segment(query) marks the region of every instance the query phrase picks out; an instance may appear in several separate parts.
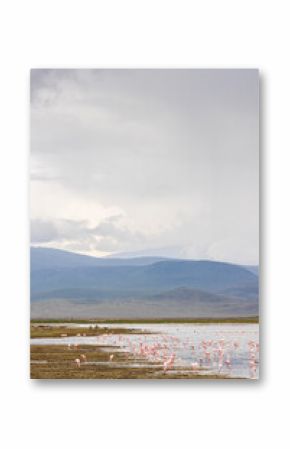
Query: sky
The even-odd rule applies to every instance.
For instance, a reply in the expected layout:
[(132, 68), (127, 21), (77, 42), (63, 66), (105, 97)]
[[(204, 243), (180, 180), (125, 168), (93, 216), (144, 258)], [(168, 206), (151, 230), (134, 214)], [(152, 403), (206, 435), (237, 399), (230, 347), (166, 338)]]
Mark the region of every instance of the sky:
[(96, 69), (92, 70), (32, 69), (31, 74), (31, 154), (30, 161), (31, 183), (31, 243), (35, 246), (57, 248), (96, 256), (123, 255), (161, 255), (172, 257), (219, 260), (244, 264), (258, 264), (259, 252), (259, 72), (254, 69), (231, 70), (227, 69)]

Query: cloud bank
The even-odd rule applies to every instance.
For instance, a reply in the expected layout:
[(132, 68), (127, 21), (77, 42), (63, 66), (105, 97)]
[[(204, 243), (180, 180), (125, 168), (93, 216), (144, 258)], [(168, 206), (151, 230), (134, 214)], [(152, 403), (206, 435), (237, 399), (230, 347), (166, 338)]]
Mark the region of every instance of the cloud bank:
[(258, 219), (259, 213), (258, 182), (259, 136), (258, 113), (258, 72), (254, 70), (36, 70), (31, 71), (31, 232), (33, 244), (67, 249), (100, 256), (120, 252), (153, 251), (158, 248), (178, 248), (185, 258), (206, 258), (253, 264), (258, 262)]

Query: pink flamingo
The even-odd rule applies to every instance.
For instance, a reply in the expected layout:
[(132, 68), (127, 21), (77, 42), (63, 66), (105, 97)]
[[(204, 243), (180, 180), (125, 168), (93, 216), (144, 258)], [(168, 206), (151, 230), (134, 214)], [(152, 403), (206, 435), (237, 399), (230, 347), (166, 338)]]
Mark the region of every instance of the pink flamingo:
[(225, 363), (225, 365), (229, 368), (231, 368), (231, 362), (230, 357), (227, 357), (227, 358), (224, 363)]
[(199, 369), (199, 364), (197, 362), (193, 362), (191, 365), (193, 371), (195, 371)]
[(76, 358), (74, 361), (74, 363), (78, 366), (76, 367), (80, 368), (80, 365), (81, 363), (79, 358)]

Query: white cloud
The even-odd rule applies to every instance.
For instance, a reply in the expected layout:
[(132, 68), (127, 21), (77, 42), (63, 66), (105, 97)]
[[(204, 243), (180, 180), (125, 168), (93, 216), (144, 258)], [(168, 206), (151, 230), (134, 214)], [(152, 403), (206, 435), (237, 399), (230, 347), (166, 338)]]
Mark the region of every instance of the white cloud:
[[(95, 254), (170, 246), (187, 248), (188, 257), (213, 257), (256, 264), (258, 257), (258, 75), (256, 71), (244, 70), (167, 70), (57, 70), (47, 71), (37, 70), (32, 72), (32, 102), (31, 111), (32, 133), (32, 185), (31, 190), (32, 220), (45, 220), (51, 223), (70, 221), (87, 223), (86, 237), (66, 229), (67, 235), (61, 242), (59, 238), (48, 244)], [(107, 233), (100, 240), (87, 231), (98, 227)], [(53, 231), (48, 226), (46, 238), (44, 226), (37, 231), (45, 241)], [(110, 219), (115, 216), (120, 217), (115, 222)]]

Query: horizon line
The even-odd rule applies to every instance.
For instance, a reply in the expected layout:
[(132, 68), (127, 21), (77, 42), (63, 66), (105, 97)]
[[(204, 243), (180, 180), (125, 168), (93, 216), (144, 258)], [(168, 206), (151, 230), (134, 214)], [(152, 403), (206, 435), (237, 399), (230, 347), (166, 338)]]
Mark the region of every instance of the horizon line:
[(73, 254), (97, 259), (106, 259), (113, 258), (117, 259), (126, 260), (144, 258), (161, 258), (169, 260), (190, 261), (205, 261), (223, 263), (235, 265), (246, 266), (253, 266), (260, 267), (259, 261), (255, 263), (242, 263), (234, 262), (226, 260), (222, 260), (202, 258), (187, 258), (167, 256), (158, 255), (160, 256), (152, 255), (138, 255), (127, 257), (118, 256), (118, 253), (113, 253), (109, 255), (103, 256), (95, 256), (91, 254), (84, 253), (76, 251), (64, 249), (53, 247), (49, 247), (30, 244), (30, 248), (41, 249), (54, 250), (64, 252), (69, 254)]

